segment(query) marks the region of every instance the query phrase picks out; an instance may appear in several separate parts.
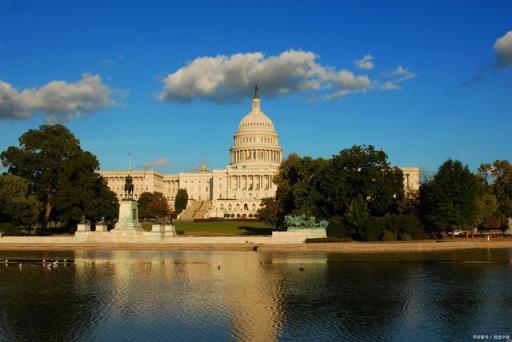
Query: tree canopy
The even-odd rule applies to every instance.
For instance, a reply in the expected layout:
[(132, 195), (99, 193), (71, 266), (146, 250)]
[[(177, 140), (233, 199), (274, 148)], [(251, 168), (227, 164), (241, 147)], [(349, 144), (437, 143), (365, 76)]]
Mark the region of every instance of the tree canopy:
[(175, 199), (175, 204), (174, 204), (176, 215), (180, 213), (185, 209), (186, 209), (188, 201), (188, 194), (186, 190), (187, 189), (178, 189)]
[(138, 202), (139, 217), (145, 219), (153, 219), (159, 217), (164, 217), (168, 216), (170, 212), (167, 200), (163, 194), (158, 192), (153, 193), (149, 192), (145, 192), (140, 195)]
[(449, 159), (441, 165), (437, 173), (430, 182), (423, 184), (420, 188), (420, 205), (422, 216), (427, 227), (436, 232), (446, 231), (450, 231), (457, 228), (468, 228), (474, 226), (478, 218), (477, 203), (479, 192), (478, 178), (471, 172), (467, 166), (463, 166), (461, 162)]
[(0, 222), (9, 223), (18, 226), (30, 226), (37, 222), (40, 211), (40, 205), (35, 196), (29, 194), (28, 184), (27, 181), (20, 177), (9, 175), (0, 175)]
[(114, 193), (109, 190), (104, 181), (95, 171), (99, 169), (99, 164), (95, 156), (89, 152), (82, 150), (79, 142), (69, 130), (62, 125), (43, 125), (36, 129), (32, 129), (23, 134), (19, 139), (19, 147), (11, 146), (5, 151), (0, 154), (0, 158), (3, 164), (7, 169), (9, 174), (21, 177), (27, 181), (30, 193), (34, 194), (43, 205), (42, 230), (45, 230), (51, 218), (58, 219), (70, 225), (79, 221), (82, 215), (86, 215), (91, 221), (95, 221), (100, 217), (110, 218), (115, 217), (117, 210), (117, 199)]
[(490, 186), (492, 193), (496, 196), (499, 213), (507, 217), (512, 217), (512, 164), (506, 160), (495, 160), (492, 164), (484, 163), (479, 167), (479, 173), (484, 180), (484, 182)]
[(265, 200), (259, 213), (270, 217), (275, 216), (275, 221), (278, 226), (282, 225), (284, 216), (291, 213), (295, 213), (330, 220), (329, 229), (333, 235), (348, 235), (364, 240), (380, 238), (384, 228), (380, 222), (374, 224), (375, 228), (372, 232), (368, 231), (372, 218), (398, 213), (399, 202), (404, 199), (403, 182), (403, 176), (401, 170), (390, 166), (387, 160), (387, 156), (384, 151), (375, 150), (373, 146), (354, 146), (351, 148), (342, 150), (338, 155), (334, 155), (331, 159), (314, 159), (291, 154), (281, 165), (278, 173), (274, 181), (277, 185), (275, 203)]

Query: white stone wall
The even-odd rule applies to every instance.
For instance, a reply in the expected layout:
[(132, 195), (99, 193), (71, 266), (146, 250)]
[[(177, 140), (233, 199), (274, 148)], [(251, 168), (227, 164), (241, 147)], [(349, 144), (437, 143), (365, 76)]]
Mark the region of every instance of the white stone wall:
[(211, 172), (197, 172), (195, 173), (180, 173), (178, 177), (179, 177), (179, 188), (187, 190), (189, 200), (204, 201), (208, 201), (212, 199), (212, 180), (213, 176)]
[(400, 167), (403, 173), (404, 190), (406, 194), (412, 194), (418, 192), (420, 187), (420, 168), (418, 167)]

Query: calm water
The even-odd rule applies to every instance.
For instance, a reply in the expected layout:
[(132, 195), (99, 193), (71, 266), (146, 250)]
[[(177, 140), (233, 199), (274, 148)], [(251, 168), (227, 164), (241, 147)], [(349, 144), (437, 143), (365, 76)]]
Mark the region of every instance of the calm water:
[(0, 340), (99, 340), (103, 341), (124, 340), (138, 341), (157, 340), (193, 341), (206, 340), (315, 340), (400, 341), (473, 340), (473, 334), (512, 335), (512, 250), (482, 250), (405, 255), (353, 256), (330, 254), (271, 254), (252, 252), (169, 252), (165, 251), (59, 252), (0, 252), (0, 260), (24, 258), (74, 258), (75, 263), (50, 269), (41, 265), (0, 265)]

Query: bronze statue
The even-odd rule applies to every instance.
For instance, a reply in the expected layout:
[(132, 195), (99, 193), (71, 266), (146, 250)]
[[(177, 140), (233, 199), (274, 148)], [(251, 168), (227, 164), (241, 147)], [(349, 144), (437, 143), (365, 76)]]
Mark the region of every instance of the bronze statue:
[(258, 85), (255, 85), (254, 90), (253, 99), (257, 99), (259, 98), (258, 91)]
[(134, 190), (133, 180), (131, 176), (129, 174), (125, 179), (125, 184), (124, 188), (125, 194), (125, 199), (132, 199)]
[(329, 225), (328, 221), (324, 220), (317, 221), (314, 216), (308, 217), (303, 214), (301, 215), (285, 215), (285, 223), (288, 227), (297, 228), (321, 228), (325, 229)]

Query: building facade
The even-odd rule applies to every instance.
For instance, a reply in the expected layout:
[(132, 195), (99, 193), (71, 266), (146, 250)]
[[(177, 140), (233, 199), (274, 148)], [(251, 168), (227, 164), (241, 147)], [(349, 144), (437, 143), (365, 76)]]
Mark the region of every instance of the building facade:
[[(230, 162), (226, 169), (218, 170), (210, 170), (206, 167), (202, 167), (196, 172), (183, 172), (176, 174), (162, 174), (158, 172), (149, 170), (109, 171), (98, 171), (106, 180), (109, 187), (122, 199), (124, 191), (124, 179), (128, 174), (133, 178), (134, 188), (134, 198), (138, 199), (143, 192), (161, 192), (167, 199), (172, 208), (178, 189), (186, 189), (189, 197), (189, 204), (182, 217), (183, 219), (225, 217), (253, 217), (260, 207), (261, 199), (275, 196), (276, 186), (272, 181), (277, 172), (283, 157), (283, 150), (279, 144), (279, 137), (272, 121), (261, 109), (261, 102), (256, 92), (253, 98), (251, 111), (241, 120), (230, 151)], [(419, 168), (410, 168), (401, 168), (404, 173), (404, 189), (411, 194), (419, 189)]]

